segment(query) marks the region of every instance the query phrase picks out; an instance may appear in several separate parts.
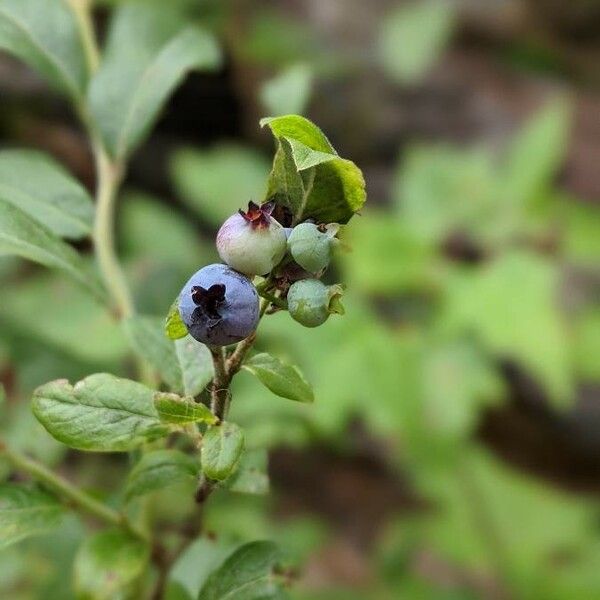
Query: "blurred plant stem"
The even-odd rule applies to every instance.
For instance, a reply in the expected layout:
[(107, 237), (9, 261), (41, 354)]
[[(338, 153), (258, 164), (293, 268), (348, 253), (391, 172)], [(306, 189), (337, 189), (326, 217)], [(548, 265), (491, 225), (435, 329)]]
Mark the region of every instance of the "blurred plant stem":
[(111, 525), (123, 528), (140, 539), (147, 540), (147, 535), (132, 525), (126, 515), (115, 510), (95, 499), (52, 471), (42, 464), (37, 462), (21, 453), (10, 449), (0, 440), (0, 456), (4, 457), (16, 468), (27, 473), (34, 479), (58, 494), (65, 502)]
[(98, 143), (94, 143), (94, 152), (97, 172), (96, 213), (93, 233), (95, 250), (100, 270), (105, 283), (110, 293), (117, 314), (120, 319), (132, 316), (135, 312), (132, 297), (123, 271), (116, 253), (114, 237), (114, 218), (116, 197), (122, 177), (123, 169), (121, 165), (110, 160), (104, 149)]
[(84, 50), (87, 67), (90, 73), (94, 73), (97, 69), (100, 63), (100, 55), (96, 41), (91, 13), (92, 6), (94, 0), (68, 0), (71, 6), (76, 18)]

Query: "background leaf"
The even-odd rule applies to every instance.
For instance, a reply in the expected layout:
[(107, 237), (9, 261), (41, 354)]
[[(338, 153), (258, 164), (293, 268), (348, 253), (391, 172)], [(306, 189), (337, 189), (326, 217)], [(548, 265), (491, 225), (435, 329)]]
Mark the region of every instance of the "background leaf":
[(164, 335), (163, 320), (159, 317), (137, 315), (127, 319), (123, 324), (125, 331), (136, 354), (146, 361), (160, 374), (161, 378), (173, 391), (191, 396), (196, 396), (202, 391), (213, 377), (214, 368), (210, 352), (206, 346), (186, 335), (185, 339), (179, 339), (174, 342)]
[(200, 150), (185, 148), (174, 153), (170, 166), (171, 175), (179, 195), (188, 206), (214, 226), (220, 226), (224, 220), (241, 208), (246, 208), (249, 200), (259, 201), (265, 194), (265, 181), (269, 172), (269, 163), (260, 153), (253, 149), (231, 144), (220, 144), (206, 150)]
[(33, 410), (36, 417), (54, 438), (70, 447), (82, 450), (107, 451), (122, 451), (129, 450), (145, 442), (166, 434), (168, 430), (160, 421), (153, 403), (153, 391), (139, 383), (107, 374), (102, 373), (89, 376), (72, 387), (66, 380), (59, 380), (43, 385), (35, 391), (33, 399)]
[(269, 493), (268, 458), (268, 454), (266, 450), (262, 448), (260, 449), (246, 450), (241, 457), (237, 470), (225, 483), (226, 488), (232, 492), (261, 495)]
[(123, 321), (123, 328), (135, 353), (150, 364), (160, 375), (162, 380), (174, 391), (183, 391), (182, 374), (180, 369), (173, 342), (164, 335), (163, 328), (163, 318), (140, 315), (135, 315)]
[(196, 27), (185, 25), (185, 18), (178, 10), (145, 3), (130, 3), (118, 8), (112, 22), (103, 62), (90, 84), (89, 99), (92, 114), (106, 148), (113, 157), (122, 158), (128, 155), (142, 139), (152, 126), (162, 106), (171, 92), (175, 89), (189, 70), (200, 68), (212, 69), (218, 67), (220, 60), (220, 53), (212, 35)]
[(214, 374), (214, 369), (212, 357), (209, 350), (205, 345), (188, 335), (175, 341), (175, 349), (182, 376), (183, 392), (189, 396), (196, 396), (201, 393), (212, 379)]
[(538, 194), (550, 185), (559, 168), (563, 164), (568, 146), (568, 137), (573, 114), (568, 103), (563, 100), (555, 100), (548, 103), (531, 118), (510, 142), (501, 178), (505, 185), (503, 192), (503, 200), (518, 206), (530, 203), (538, 198)]
[(149, 550), (146, 544), (121, 530), (107, 530), (94, 534), (85, 540), (77, 554), (74, 565), (74, 577), (75, 587), (78, 597), (93, 600), (111, 600), (115, 598), (122, 597), (127, 587), (141, 575), (148, 561), (149, 555)]
[[(569, 355), (566, 328), (555, 301), (558, 285), (557, 273), (551, 264), (540, 258), (524, 253), (513, 252), (499, 258), (477, 271), (458, 275), (449, 282), (447, 303), (441, 312), (440, 319), (445, 331), (475, 333), (488, 349), (502, 357), (515, 359), (521, 362), (529, 372), (543, 384), (553, 400), (560, 405), (568, 404), (573, 396), (573, 373)], [(518, 328), (513, 323), (521, 323)]]
[(177, 483), (194, 483), (198, 478), (200, 467), (198, 461), (178, 450), (157, 450), (145, 454), (129, 473), (125, 493), (128, 500), (135, 498)]
[(263, 600), (276, 599), (281, 600), (286, 597), (279, 578), (275, 572), (280, 556), (277, 546), (271, 542), (259, 541), (246, 544), (237, 550), (216, 570), (212, 573), (201, 590), (197, 600), (215, 600), (232, 597), (241, 600)]
[(264, 83), (260, 91), (260, 96), (267, 113), (276, 116), (288, 114), (303, 114), (309, 101), (313, 83), (313, 71), (306, 63), (300, 63), (291, 66)]
[(255, 375), (266, 387), (274, 393), (282, 397), (301, 402), (314, 402), (314, 397), (313, 390), (296, 367), (284, 363), (267, 353), (260, 353), (253, 356), (244, 363), (243, 368)]
[(0, 0), (0, 47), (15, 55), (40, 74), (54, 87), (67, 93), (78, 100), (83, 95), (87, 81), (87, 76), (82, 45), (74, 14), (68, 7), (66, 2), (54, 0)]
[[(44, 345), (46, 353), (56, 359), (60, 353), (85, 364), (89, 367), (117, 369), (119, 362), (125, 358), (128, 351), (127, 342), (122, 330), (105, 308), (80, 287), (56, 273), (43, 272), (32, 278), (13, 283), (3, 291), (0, 312), (1, 328), (12, 331), (17, 335), (34, 341), (39, 353)], [(30, 347), (27, 351), (32, 360), (36, 355)], [(44, 315), (43, 319), (32, 319), (32, 315)], [(16, 351), (16, 343), (11, 345)], [(65, 374), (60, 372), (53, 376)]]
[(242, 453), (244, 444), (244, 438), (242, 430), (232, 422), (225, 421), (218, 425), (209, 427), (203, 437), (201, 453), (202, 470), (209, 479), (220, 481), (228, 478), (235, 470), (239, 459)]
[(452, 3), (441, 0), (426, 0), (397, 8), (383, 18), (379, 40), (379, 53), (381, 64), (388, 76), (403, 84), (415, 84), (422, 80), (440, 57), (454, 29), (455, 15)]
[(103, 289), (97, 278), (76, 251), (45, 228), (29, 217), (26, 213), (0, 198), (0, 254), (16, 255), (51, 268), (59, 269), (92, 293), (96, 297), (100, 299), (104, 297)]
[(31, 150), (5, 150), (0, 153), (0, 198), (25, 212), (32, 218), (58, 236), (73, 239), (78, 239), (90, 235), (94, 216), (94, 208), (90, 197), (86, 190), (57, 163), (43, 153)]
[(60, 524), (64, 512), (63, 508), (55, 498), (46, 492), (16, 484), (5, 483), (0, 485), (0, 549), (27, 537), (47, 532)]

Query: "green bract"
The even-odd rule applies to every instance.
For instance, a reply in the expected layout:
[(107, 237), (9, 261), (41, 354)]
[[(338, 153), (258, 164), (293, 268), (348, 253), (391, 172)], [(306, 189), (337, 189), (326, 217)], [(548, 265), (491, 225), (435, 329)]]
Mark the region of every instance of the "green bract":
[(290, 288), (288, 294), (288, 309), (293, 319), (307, 327), (316, 327), (324, 323), (332, 313), (345, 314), (340, 301), (344, 289), (339, 285), (327, 286), (317, 279), (309, 279), (296, 282)]

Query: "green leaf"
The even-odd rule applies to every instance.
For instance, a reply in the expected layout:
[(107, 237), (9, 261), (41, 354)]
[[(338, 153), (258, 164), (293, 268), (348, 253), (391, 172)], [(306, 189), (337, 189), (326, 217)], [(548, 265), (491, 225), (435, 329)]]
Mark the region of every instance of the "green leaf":
[(196, 459), (178, 450), (157, 450), (143, 455), (140, 460), (131, 471), (128, 477), (125, 493), (128, 500), (163, 488), (178, 483), (193, 482), (197, 480), (200, 470), (200, 466)]
[(249, 200), (263, 198), (265, 191), (265, 181), (269, 172), (269, 164), (262, 154), (251, 148), (230, 144), (220, 144), (205, 150), (186, 148), (174, 153), (170, 166), (171, 176), (178, 193), (184, 202), (193, 210), (216, 227), (220, 226), (225, 219), (241, 208), (245, 208)]
[(0, 198), (22, 210), (57, 236), (73, 239), (78, 239), (90, 235), (94, 214), (94, 208), (90, 197), (86, 190), (76, 181), (57, 163), (45, 154), (30, 150), (5, 150), (0, 153)]
[(184, 424), (198, 422), (202, 422), (212, 425), (217, 423), (218, 419), (204, 404), (194, 401), (194, 397), (181, 397), (175, 394), (163, 393), (155, 393), (154, 400), (154, 404), (161, 420), (166, 423), (177, 424)]
[(273, 115), (298, 114), (303, 113), (309, 100), (313, 82), (313, 71), (306, 63), (301, 63), (290, 66), (273, 78), (264, 83), (260, 92), (261, 99), (268, 113)]
[(260, 127), (268, 126), (273, 134), (277, 138), (285, 138), (290, 140), (294, 140), (315, 151), (330, 154), (337, 154), (330, 142), (320, 128), (304, 117), (294, 114), (277, 117), (267, 117), (260, 120)]
[(279, 550), (274, 543), (266, 541), (257, 541), (243, 545), (230, 556), (218, 569), (213, 572), (201, 590), (197, 600), (223, 600), (231, 598), (238, 600), (266, 600), (273, 599), (282, 600), (288, 596), (284, 593), (282, 577), (277, 574), (277, 568), (281, 559)]
[(126, 191), (119, 199), (120, 209), (118, 220), (120, 231), (120, 243), (126, 256), (145, 266), (149, 263), (167, 266), (179, 273), (187, 274), (200, 264), (214, 262), (215, 248), (199, 237), (196, 225), (187, 215), (174, 209), (160, 199), (139, 191)]
[(180, 339), (188, 335), (187, 329), (180, 316), (179, 309), (179, 298), (178, 296), (171, 306), (168, 313), (165, 324), (165, 332), (168, 338), (172, 340)]
[(161, 108), (170, 94), (179, 84), (187, 72), (193, 69), (214, 69), (220, 65), (220, 55), (216, 42), (210, 33), (194, 26), (186, 26), (186, 17), (173, 7), (139, 3), (129, 3), (118, 8), (112, 22), (103, 63), (90, 84), (89, 99), (92, 115), (106, 148), (114, 158), (123, 159), (140, 143), (155, 121)]
[(53, 496), (41, 490), (26, 487), (22, 485), (5, 483), (0, 485), (0, 548), (4, 548), (29, 536), (45, 533), (58, 526), (64, 513), (63, 508)]
[(33, 393), (33, 411), (36, 417), (54, 438), (70, 447), (82, 450), (105, 451), (126, 451), (168, 433), (168, 428), (161, 423), (153, 403), (154, 392), (140, 383), (106, 374), (102, 373), (92, 375), (72, 386), (65, 380), (57, 380), (41, 386)]
[(163, 332), (163, 320), (159, 317), (135, 315), (123, 321), (123, 327), (132, 347), (138, 356), (149, 363), (160, 375), (162, 380), (176, 391), (182, 391), (182, 376), (173, 342), (166, 337)]
[(221, 565), (226, 558), (233, 552), (232, 543), (220, 535), (216, 537), (200, 537), (193, 541), (181, 554), (173, 566), (169, 574), (169, 581), (177, 584), (186, 591), (190, 598), (197, 598), (200, 589), (210, 574)]
[[(54, 357), (59, 354), (57, 350), (78, 361), (100, 366), (108, 370), (115, 368), (128, 354), (127, 342), (121, 328), (105, 308), (84, 290), (55, 272), (46, 272), (14, 283), (7, 289), (3, 290), (0, 305), (0, 316), (4, 326), (8, 327), (20, 336), (25, 336), (39, 344), (48, 361), (48, 349)], [(36, 377), (34, 386), (64, 373), (60, 370), (40, 379)], [(44, 319), (32, 319), (31, 315), (42, 315)], [(88, 367), (83, 374), (91, 372)]]
[(268, 126), (277, 140), (278, 145), (268, 186), (267, 196), (290, 208), (296, 222), (311, 218), (319, 222), (331, 222), (346, 223), (363, 205), (366, 200), (365, 181), (359, 168), (350, 161), (340, 158), (320, 129), (308, 120), (297, 115), (263, 118), (260, 126)]
[(201, 393), (212, 379), (214, 374), (214, 367), (211, 353), (205, 345), (188, 335), (184, 338), (175, 341), (175, 350), (182, 376), (182, 382), (183, 392), (189, 396), (196, 396)]
[(243, 431), (234, 423), (225, 421), (220, 424), (209, 427), (204, 435), (201, 452), (202, 470), (209, 479), (220, 481), (226, 479), (233, 473), (237, 466), (238, 461), (243, 451), (244, 441)]
[[(434, 246), (426, 241), (405, 221), (391, 217), (388, 212), (368, 210), (358, 222), (350, 224), (344, 232), (343, 239), (352, 247), (352, 252), (341, 256), (344, 272), (343, 280), (348, 283), (349, 288), (372, 294), (385, 295), (394, 295), (400, 292), (412, 292), (439, 286), (441, 261)], [(395, 260), (390, 260), (389, 256), (394, 256)]]
[(145, 543), (121, 530), (114, 529), (99, 532), (86, 539), (80, 548), (75, 558), (74, 565), (74, 585), (78, 597), (87, 600), (112, 600), (116, 598), (128, 597), (127, 589), (145, 570), (149, 557), (149, 548)]
[(243, 453), (236, 471), (225, 483), (225, 487), (229, 490), (235, 492), (249, 494), (262, 495), (268, 493), (269, 489), (269, 477), (267, 472), (268, 464), (268, 454), (266, 450), (261, 448), (261, 449), (248, 450)]
[(282, 397), (301, 402), (314, 402), (314, 397), (313, 391), (310, 385), (305, 379), (297, 367), (283, 363), (278, 359), (266, 353), (260, 353), (253, 356), (244, 363), (243, 368), (255, 375), (267, 388), (275, 394)]
[(505, 209), (504, 203), (499, 203), (496, 194), (497, 179), (491, 154), (480, 149), (466, 150), (443, 146), (425, 146), (413, 147), (406, 153), (395, 176), (392, 191), (393, 198), (398, 210), (398, 228), (405, 227), (416, 237), (426, 242), (438, 243), (454, 230), (466, 230), (470, 233), (476, 235), (495, 227)]
[(568, 146), (568, 139), (572, 117), (571, 106), (565, 100), (553, 100), (533, 116), (518, 134), (511, 141), (501, 177), (504, 186), (502, 192), (504, 201), (519, 207), (535, 200), (544, 188), (549, 186), (565, 158)]
[(559, 285), (558, 273), (555, 266), (536, 256), (522, 252), (513, 252), (499, 258), (480, 269), (459, 274), (449, 282), (446, 303), (441, 312), (440, 319), (446, 331), (454, 333), (475, 334), (489, 350), (500, 356), (516, 360), (545, 387), (551, 398), (559, 405), (567, 405), (573, 396), (573, 373), (567, 333), (564, 321), (556, 302)]
[(379, 40), (379, 53), (381, 64), (388, 76), (403, 84), (415, 84), (420, 82), (428, 73), (440, 57), (452, 34), (455, 22), (455, 12), (452, 4), (443, 0), (427, 0), (395, 9), (383, 19)]
[(162, 319), (155, 317), (137, 315), (124, 321), (124, 327), (133, 349), (142, 359), (147, 361), (160, 375), (162, 380), (170, 386), (174, 391), (192, 396), (198, 395), (212, 379), (214, 371), (213, 362), (210, 352), (206, 346), (187, 335), (182, 339), (178, 339), (174, 342), (164, 335)]
[(78, 100), (83, 96), (87, 81), (87, 75), (81, 38), (73, 12), (68, 7), (66, 2), (54, 0), (0, 0), (0, 48), (6, 50), (19, 58), (45, 78), (51, 85)]
[(71, 247), (35, 221), (23, 211), (4, 200), (0, 199), (0, 254), (16, 255), (51, 268), (59, 269), (90, 291), (99, 299), (105, 298), (102, 288), (97, 278), (90, 270), (78, 253)]

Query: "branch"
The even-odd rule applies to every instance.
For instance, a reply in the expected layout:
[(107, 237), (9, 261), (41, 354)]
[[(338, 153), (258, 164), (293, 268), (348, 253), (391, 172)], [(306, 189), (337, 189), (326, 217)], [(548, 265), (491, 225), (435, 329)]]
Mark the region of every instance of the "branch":
[(110, 507), (77, 488), (68, 481), (52, 471), (42, 464), (17, 451), (9, 449), (0, 441), (0, 454), (9, 460), (13, 466), (27, 473), (34, 479), (45, 485), (73, 505), (109, 524), (120, 527), (125, 529), (140, 539), (147, 540), (148, 536), (131, 524), (126, 515)]

